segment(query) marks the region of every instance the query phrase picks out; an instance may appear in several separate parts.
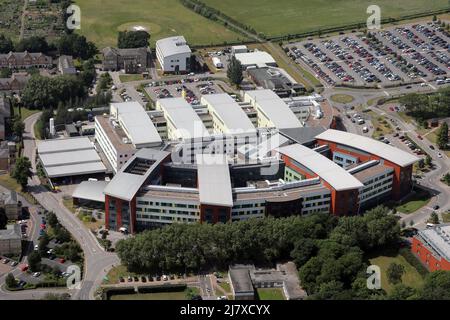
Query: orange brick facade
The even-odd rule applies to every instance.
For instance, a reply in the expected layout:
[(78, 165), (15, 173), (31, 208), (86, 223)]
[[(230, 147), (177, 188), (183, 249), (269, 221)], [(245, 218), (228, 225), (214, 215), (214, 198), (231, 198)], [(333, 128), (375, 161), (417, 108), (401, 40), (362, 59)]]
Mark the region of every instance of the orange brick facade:
[(328, 145), (332, 153), (339, 152), (357, 158), (359, 162), (364, 162), (372, 160), (383, 160), (385, 165), (393, 168), (394, 170), (392, 190), (392, 198), (395, 200), (399, 200), (406, 195), (411, 192), (412, 186), (412, 165), (401, 167), (391, 162), (381, 158), (375, 155), (370, 154), (353, 152), (346, 149), (340, 148), (338, 144), (323, 140), (318, 139), (317, 142), (320, 145)]
[(411, 249), (412, 253), (431, 271), (436, 271), (441, 270), (450, 271), (450, 262), (446, 260), (442, 257), (438, 257), (434, 256), (431, 250), (425, 245), (416, 237), (414, 237), (412, 242)]

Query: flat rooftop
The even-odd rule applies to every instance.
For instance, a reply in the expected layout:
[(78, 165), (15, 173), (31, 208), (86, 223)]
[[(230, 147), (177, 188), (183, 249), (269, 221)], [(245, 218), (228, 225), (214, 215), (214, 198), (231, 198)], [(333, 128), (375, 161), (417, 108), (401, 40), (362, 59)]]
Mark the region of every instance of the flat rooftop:
[(250, 275), (250, 268), (245, 267), (239, 268), (241, 267), (230, 267), (229, 272), (230, 280), (235, 294), (237, 295), (239, 294), (254, 293), (254, 289)]
[(117, 150), (123, 152), (127, 151), (131, 153), (135, 150), (134, 146), (131, 144), (123, 142), (123, 138), (128, 138), (124, 131), (120, 128), (114, 128), (111, 122), (108, 117), (100, 116), (95, 116), (95, 120), (101, 127), (105, 133), (108, 139)]
[(450, 261), (450, 224), (446, 223), (448, 224), (443, 224), (436, 226), (432, 228), (419, 231), (418, 235), (425, 240), (426, 244), (434, 251), (448, 261)]
[(136, 102), (125, 102), (123, 103), (113, 103), (112, 106), (117, 109), (118, 119), (123, 126), (124, 131), (136, 147), (153, 146), (163, 143), (154, 125), (149, 116), (141, 105)]
[(254, 90), (245, 92), (245, 101), (250, 101), (255, 108), (265, 115), (265, 117), (269, 119), (277, 129), (282, 129), (302, 127), (302, 125), (296, 116), (285, 102), (275, 93), (271, 90), (267, 89), (261, 90)]
[(103, 192), (105, 188), (109, 182), (105, 181), (82, 181), (76, 188), (73, 192), (72, 197), (75, 198), (94, 201), (101, 202), (105, 203), (105, 196)]
[(403, 167), (405, 167), (419, 161), (419, 158), (409, 153), (379, 141), (363, 136), (333, 129), (330, 129), (316, 136), (316, 139), (323, 140), (347, 146), (360, 150), (367, 153), (375, 155), (381, 158)]
[(340, 191), (354, 189), (358, 189), (364, 186), (362, 183), (344, 169), (326, 157), (315, 151), (309, 148), (299, 144), (294, 144), (277, 149), (278, 152), (292, 159), (313, 172), (332, 186), (336, 191)]
[(203, 95), (201, 99), (201, 104), (206, 104), (212, 109), (215, 114), (230, 131), (225, 133), (232, 133), (249, 132), (255, 133), (256, 129), (242, 108), (231, 96), (226, 93), (221, 93), (219, 94), (215, 94)]
[(393, 171), (393, 167), (388, 167), (382, 164), (378, 164), (361, 170), (355, 173), (351, 174), (357, 179), (363, 183), (375, 176), (376, 176), (380, 175), (384, 173), (388, 173)]
[(238, 53), (235, 54), (235, 58), (240, 61), (243, 66), (256, 65), (276, 65), (276, 62), (272, 56), (268, 53), (264, 51), (256, 51), (252, 52)]
[(229, 168), (226, 155), (221, 155), (201, 154), (197, 156), (197, 165), (198, 185), (200, 197), (200, 203), (210, 205), (214, 205), (228, 207), (233, 207), (233, 201)]
[(165, 98), (157, 101), (158, 104), (164, 112), (164, 115), (167, 121), (173, 125), (177, 130), (177, 134), (179, 138), (186, 139), (208, 137), (209, 135), (208, 131), (200, 118), (191, 105), (183, 98)]

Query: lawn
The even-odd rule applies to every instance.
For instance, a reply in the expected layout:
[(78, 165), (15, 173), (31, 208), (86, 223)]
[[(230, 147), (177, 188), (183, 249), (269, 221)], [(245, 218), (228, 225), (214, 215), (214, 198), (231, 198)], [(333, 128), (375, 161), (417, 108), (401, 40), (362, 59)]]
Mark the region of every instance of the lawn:
[(442, 222), (445, 223), (450, 223), (450, 213), (444, 213), (440, 214), (442, 215)]
[[(31, 110), (24, 107), (22, 107), (20, 111), (21, 115), (21, 117), (22, 121), (29, 117), (30, 116), (36, 113), (40, 112), (40, 110)], [(14, 115), (19, 114), (19, 110), (18, 107), (14, 107)]]
[(121, 265), (114, 267), (108, 272), (107, 277), (108, 280), (104, 280), (103, 283), (108, 284), (115, 284), (119, 283), (119, 278), (122, 277), (127, 277), (128, 275), (133, 276), (137, 275), (136, 274), (131, 272), (128, 272), (126, 267), (122, 265)]
[[(244, 1), (232, 0), (227, 1), (219, 0), (201, 0), (206, 4), (219, 10), (234, 19), (252, 27), (258, 32), (273, 36), (306, 32), (316, 30), (320, 28), (343, 25), (351, 23), (365, 23), (369, 15), (365, 11), (374, 2), (369, 0), (341, 0), (337, 3), (330, 4), (329, 0), (248, 0)], [(448, 0), (436, 0), (432, 1), (422, 0), (400, 0), (396, 1), (386, 0), (380, 0), (375, 3), (381, 8), (382, 18), (394, 17), (426, 11), (448, 8)]]
[(330, 97), (330, 99), (335, 102), (343, 104), (350, 103), (353, 101), (354, 101), (354, 97), (350, 95), (346, 94), (335, 94)]
[(374, 138), (378, 138), (380, 136), (385, 136), (385, 135), (393, 133), (393, 130), (391, 125), (387, 120), (385, 117), (381, 116), (376, 113), (372, 111), (370, 111), (366, 113), (370, 115), (372, 124), (375, 129), (372, 137)]
[(82, 14), (80, 33), (84, 35), (90, 40), (95, 42), (100, 49), (109, 46), (117, 46), (117, 31), (132, 30), (134, 26), (143, 26), (151, 35), (151, 42), (153, 47), (156, 40), (169, 36), (184, 35), (190, 44), (201, 45), (236, 41), (246, 38), (234, 32), (217, 23), (203, 17), (186, 8), (177, 0), (136, 0), (132, 1), (124, 0), (76, 0), (75, 3), (80, 6)]
[(405, 272), (402, 277), (402, 283), (406, 285), (414, 288), (418, 288), (422, 286), (423, 282), (423, 278), (420, 274), (403, 256), (398, 253), (391, 254), (385, 253), (386, 254), (379, 255), (369, 260), (372, 265), (376, 265), (380, 267), (381, 271), (381, 284), (383, 289), (388, 293), (393, 289), (393, 285), (389, 283), (386, 273), (388, 266), (392, 263), (402, 264), (405, 268)]
[(144, 80), (144, 78), (142, 74), (126, 74), (122, 75), (119, 75), (119, 78), (122, 83), (124, 82), (128, 82), (135, 81)]
[(231, 291), (231, 288), (229, 283), (225, 282), (221, 282), (220, 284), (219, 282), (219, 286), (223, 289), (228, 293), (232, 292)]
[(283, 294), (283, 290), (280, 288), (258, 288), (257, 290), (257, 294), (259, 298), (259, 300), (285, 300), (285, 298)]
[(406, 202), (396, 207), (397, 211), (407, 214), (412, 213), (416, 211), (426, 205), (430, 201), (430, 197), (428, 193), (422, 192), (418, 192), (414, 194), (406, 201)]

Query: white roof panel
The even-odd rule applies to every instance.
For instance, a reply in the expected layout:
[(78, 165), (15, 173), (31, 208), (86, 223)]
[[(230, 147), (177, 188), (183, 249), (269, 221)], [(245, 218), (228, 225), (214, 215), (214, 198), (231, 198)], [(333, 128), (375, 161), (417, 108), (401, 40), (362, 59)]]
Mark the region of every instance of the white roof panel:
[(52, 139), (48, 140), (38, 141), (37, 142), (38, 153), (41, 154), (55, 152), (73, 151), (78, 150), (92, 149), (93, 145), (90, 140), (86, 137), (76, 137), (78, 138), (58, 139)]
[(48, 153), (40, 154), (40, 158), (44, 166), (46, 167), (62, 165), (77, 164), (101, 161), (100, 157), (94, 149), (90, 149), (88, 150), (84, 150), (63, 152), (53, 153)]
[(245, 94), (246, 98), (251, 101), (253, 105), (269, 119), (274, 125), (278, 129), (282, 129), (302, 127), (302, 125), (296, 116), (285, 102), (276, 94), (271, 90), (265, 89), (263, 90), (258, 90), (246, 91)]
[(256, 52), (237, 53), (235, 54), (235, 58), (240, 61), (243, 66), (256, 65), (262, 65), (260, 64), (271, 65), (276, 64), (276, 62), (271, 55), (266, 52), (262, 51), (254, 51)]
[(326, 157), (315, 151), (309, 148), (299, 144), (294, 144), (277, 149), (279, 153), (283, 154), (296, 161), (319, 176), (333, 187), (337, 191), (339, 191), (362, 188), (364, 185), (358, 180), (344, 169)]
[(86, 175), (90, 174), (106, 172), (106, 168), (102, 162), (90, 162), (88, 163), (79, 164), (63, 165), (59, 166), (45, 167), (45, 170), (50, 178), (79, 175)]
[(76, 188), (73, 193), (71, 197), (76, 198), (90, 200), (100, 202), (105, 202), (105, 196), (103, 192), (108, 183), (107, 181), (82, 181)]
[(228, 207), (232, 207), (233, 205), (231, 182), (228, 163), (225, 155), (199, 154), (201, 155), (197, 155), (197, 164), (198, 184), (200, 200), (200, 203), (204, 204)]
[(230, 131), (230, 133), (251, 132), (257, 132), (254, 126), (241, 107), (231, 96), (225, 93), (221, 93), (217, 94), (204, 95), (201, 100), (203, 104), (208, 104), (214, 110), (216, 114)]
[(207, 130), (202, 121), (198, 115), (189, 103), (183, 98), (166, 98), (158, 100), (158, 102), (163, 110), (166, 118), (177, 128), (179, 137), (185, 139), (205, 137), (209, 136), (208, 130)]
[(126, 102), (124, 103), (114, 103), (113, 106), (117, 108), (119, 116), (118, 117), (122, 123), (127, 134), (135, 146), (150, 144), (160, 144), (162, 141), (158, 133), (158, 132), (150, 118), (142, 106), (136, 102)]
[(316, 136), (316, 139), (320, 139), (344, 145), (372, 154), (403, 167), (407, 166), (419, 161), (419, 158), (409, 153), (368, 137), (337, 130), (330, 129)]
[(187, 45), (186, 40), (183, 36), (173, 36), (175, 37), (170, 37), (158, 40), (156, 43), (157, 48), (159, 48), (159, 49), (165, 58), (166, 57), (178, 54), (187, 53), (191, 53), (191, 48)]

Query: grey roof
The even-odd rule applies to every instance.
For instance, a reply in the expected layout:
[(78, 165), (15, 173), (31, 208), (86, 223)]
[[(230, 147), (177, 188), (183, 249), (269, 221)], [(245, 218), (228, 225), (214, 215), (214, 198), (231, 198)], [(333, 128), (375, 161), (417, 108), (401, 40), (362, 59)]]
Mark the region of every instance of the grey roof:
[(13, 225), (7, 225), (7, 229), (0, 230), (0, 240), (20, 240), (21, 238), (21, 229), (19, 224), (15, 224)]
[(363, 136), (347, 132), (331, 129), (330, 129), (316, 136), (316, 139), (320, 139), (344, 145), (360, 150), (367, 153), (372, 154), (403, 167), (407, 166), (419, 161), (419, 158), (409, 153), (379, 141)]
[(17, 195), (16, 191), (9, 190), (1, 193), (0, 192), (0, 197), (1, 201), (5, 204), (17, 204)]
[(250, 267), (230, 267), (229, 272), (230, 279), (235, 295), (239, 296), (241, 294), (254, 294), (254, 289), (252, 281), (250, 274)]
[(281, 129), (279, 130), (280, 134), (297, 143), (302, 144), (306, 144), (314, 142), (316, 140), (316, 136), (326, 130), (324, 127), (319, 126), (317, 127), (303, 127), (295, 128)]
[(448, 261), (450, 261), (450, 224), (442, 224), (430, 229), (421, 230), (418, 234), (421, 238), (425, 240), (426, 244), (432, 248), (435, 252)]
[(75, 137), (77, 138), (59, 139), (55, 139), (39, 141), (38, 140), (37, 145), (38, 153), (40, 154), (56, 152), (73, 151), (83, 150), (88, 149), (92, 149), (93, 145), (89, 138), (85, 137)]
[(107, 181), (82, 181), (76, 188), (73, 192), (72, 197), (75, 198), (95, 201), (100, 202), (105, 202), (105, 196), (103, 192), (108, 183)]
[[(134, 156), (127, 161), (126, 165), (123, 165), (119, 171), (105, 188), (104, 193), (110, 196), (128, 201), (132, 200), (139, 190), (144, 184), (150, 175), (160, 164), (164, 160), (171, 154), (168, 152), (147, 148), (143, 148), (136, 152)], [(146, 170), (145, 174), (141, 175), (125, 172), (130, 165), (136, 158), (156, 161)]]
[(78, 138), (48, 140), (38, 142), (38, 149), (39, 157), (49, 178), (53, 178), (60, 177), (78, 175), (84, 175), (96, 173), (106, 172), (106, 168), (102, 162), (101, 159), (90, 140), (86, 137), (82, 137)]
[(61, 166), (43, 167), (49, 177), (52, 178), (71, 176), (80, 175), (85, 175), (98, 173), (102, 173), (106, 172), (106, 168), (100, 160), (99, 162), (94, 162), (78, 164), (62, 165)]
[(156, 41), (156, 45), (157, 49), (159, 49), (163, 56), (166, 57), (178, 54), (185, 53), (191, 53), (191, 50), (187, 44), (185, 39), (184, 36), (173, 36), (175, 37), (170, 37), (162, 39)]
[(246, 101), (250, 101), (252, 105), (265, 115), (274, 125), (278, 129), (293, 128), (302, 127), (302, 125), (296, 116), (285, 102), (276, 94), (271, 90), (265, 89), (263, 90), (258, 90), (246, 91), (245, 94)]
[(42, 164), (47, 167), (74, 164), (78, 164), (102, 161), (93, 147), (92, 149), (73, 151), (54, 153), (41, 154), (40, 157)]
[(296, 161), (316, 174), (322, 179), (332, 186), (337, 191), (339, 191), (362, 188), (364, 185), (344, 169), (326, 157), (315, 151), (309, 148), (299, 144), (294, 144), (277, 149), (279, 153), (283, 154)]
[(118, 110), (119, 118), (123, 124), (123, 128), (127, 135), (131, 140), (133, 144), (137, 147), (148, 145), (149, 146), (162, 144), (161, 138), (158, 133), (158, 132), (150, 118), (141, 105), (137, 102), (125, 102), (123, 103), (111, 103)]
[(208, 131), (200, 118), (189, 103), (188, 104), (184, 98), (164, 98), (166, 99), (161, 99), (157, 102), (161, 107), (163, 109), (165, 118), (169, 121), (176, 127), (179, 139), (180, 138), (186, 139), (204, 137), (208, 137), (209, 135)]
[(254, 126), (241, 107), (231, 96), (226, 93), (221, 93), (219, 94), (211, 94), (202, 96), (201, 102), (204, 104), (208, 104), (214, 111), (217, 116), (224, 124), (230, 131), (230, 133), (251, 132), (257, 132)]
[(200, 203), (204, 204), (228, 207), (233, 207), (233, 202), (231, 184), (229, 168), (226, 155), (199, 154), (201, 155), (197, 155), (197, 164), (198, 184), (200, 199)]

